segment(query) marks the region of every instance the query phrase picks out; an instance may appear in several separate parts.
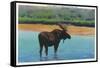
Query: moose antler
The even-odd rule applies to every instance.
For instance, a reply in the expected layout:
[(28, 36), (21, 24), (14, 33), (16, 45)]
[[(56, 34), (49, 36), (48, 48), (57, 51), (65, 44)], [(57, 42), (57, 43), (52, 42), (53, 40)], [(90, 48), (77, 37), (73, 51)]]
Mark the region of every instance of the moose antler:
[(59, 27), (65, 31), (67, 31), (67, 29), (60, 23), (58, 23)]

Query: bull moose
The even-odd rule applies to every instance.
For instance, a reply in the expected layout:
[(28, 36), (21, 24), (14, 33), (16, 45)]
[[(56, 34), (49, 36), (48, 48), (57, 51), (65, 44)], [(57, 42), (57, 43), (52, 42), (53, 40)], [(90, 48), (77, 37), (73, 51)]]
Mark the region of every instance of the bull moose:
[(60, 42), (62, 39), (64, 41), (66, 38), (71, 39), (71, 37), (67, 32), (67, 31), (63, 26), (62, 24), (58, 24), (58, 26), (62, 29), (60, 30), (61, 29), (56, 29), (50, 32), (45, 31), (40, 33), (38, 36), (39, 40), (40, 48), (40, 52), (39, 50), (40, 54), (40, 59), (42, 56), (42, 52), (44, 46), (45, 49), (45, 53), (47, 57), (48, 54), (48, 47), (53, 46), (54, 46), (54, 53), (56, 57), (56, 53)]

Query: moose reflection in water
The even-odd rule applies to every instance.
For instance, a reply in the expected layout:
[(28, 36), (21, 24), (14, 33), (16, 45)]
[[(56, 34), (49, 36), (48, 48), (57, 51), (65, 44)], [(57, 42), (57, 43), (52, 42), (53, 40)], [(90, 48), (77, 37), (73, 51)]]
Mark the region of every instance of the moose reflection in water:
[(45, 32), (41, 32), (38, 37), (39, 38), (40, 50), (40, 59), (42, 56), (42, 51), (44, 46), (45, 50), (46, 58), (48, 55), (48, 47), (53, 46), (54, 46), (54, 56), (55, 54), (54, 58), (55, 56), (56, 58), (57, 54), (56, 55), (57, 51), (60, 41), (63, 40), (63, 43), (66, 38), (71, 39), (71, 37), (67, 32), (67, 31), (63, 26), (62, 24), (58, 24), (58, 26), (63, 30), (57, 29), (56, 29), (50, 32), (46, 32), (45, 30)]

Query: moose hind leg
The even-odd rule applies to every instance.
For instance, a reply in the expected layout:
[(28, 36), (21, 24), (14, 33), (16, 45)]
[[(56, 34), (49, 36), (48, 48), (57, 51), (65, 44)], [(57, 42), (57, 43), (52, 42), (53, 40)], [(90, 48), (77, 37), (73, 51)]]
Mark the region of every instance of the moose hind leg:
[(48, 48), (49, 47), (45, 46), (45, 50), (46, 58), (48, 55)]
[(40, 59), (42, 56), (43, 45), (40, 45)]

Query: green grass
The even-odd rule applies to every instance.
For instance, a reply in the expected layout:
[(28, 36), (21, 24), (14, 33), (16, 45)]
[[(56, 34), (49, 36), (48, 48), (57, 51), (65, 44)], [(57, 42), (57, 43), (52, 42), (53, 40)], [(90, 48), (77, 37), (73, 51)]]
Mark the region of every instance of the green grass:
[(53, 19), (41, 18), (31, 18), (23, 17), (19, 17), (19, 22), (30, 23), (30, 22), (37, 23), (41, 23), (39, 22), (44, 23), (52, 23), (50, 24), (57, 22), (64, 22), (64, 20), (60, 19)]
[(96, 23), (92, 20), (93, 21), (80, 20), (79, 19), (77, 20), (78, 19), (72, 20), (67, 20), (59, 19), (53, 18), (55, 19), (42, 18), (33, 18), (23, 17), (19, 17), (19, 22), (22, 23), (28, 23), (26, 24), (30, 23), (28, 24), (33, 23), (38, 23), (49, 24), (53, 24), (65, 22), (66, 24), (66, 22), (70, 22), (71, 24), (78, 25), (82, 25), (89, 26), (87, 25), (91, 26), (94, 26), (95, 24)]

